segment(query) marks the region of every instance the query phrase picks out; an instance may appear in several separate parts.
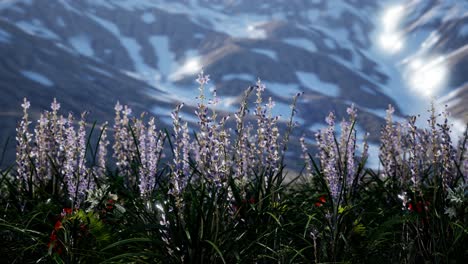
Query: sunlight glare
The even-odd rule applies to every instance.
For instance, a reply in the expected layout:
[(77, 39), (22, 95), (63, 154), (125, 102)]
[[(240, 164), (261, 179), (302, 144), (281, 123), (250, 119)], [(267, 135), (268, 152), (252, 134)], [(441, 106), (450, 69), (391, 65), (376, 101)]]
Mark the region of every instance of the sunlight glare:
[(402, 5), (398, 5), (389, 8), (386, 10), (382, 18), (382, 21), (384, 32), (392, 32), (396, 30), (400, 21), (404, 14), (404, 9)]
[(172, 74), (169, 78), (172, 81), (176, 81), (180, 80), (189, 75), (193, 75), (199, 72), (202, 68), (201, 63), (199, 57), (194, 57), (187, 60), (186, 61), (177, 71)]
[(433, 96), (442, 88), (446, 81), (448, 72), (444, 57), (442, 56), (435, 59), (429, 60), (426, 62), (420, 59), (416, 59), (409, 64), (409, 70), (407, 75), (409, 78), (409, 82), (411, 89), (415, 92), (427, 97)]
[(403, 46), (403, 41), (401, 35), (397, 33), (393, 32), (391, 33), (386, 33), (382, 34), (379, 38), (379, 43), (382, 48), (386, 51), (392, 53), (393, 53), (397, 52), (401, 50)]
[(404, 43), (403, 42), (403, 36), (398, 31), (398, 26), (404, 14), (404, 9), (402, 5), (398, 5), (389, 8), (385, 11), (381, 19), (382, 27), (383, 28), (378, 39), (378, 43), (383, 50), (389, 53), (394, 53), (400, 51), (403, 47)]

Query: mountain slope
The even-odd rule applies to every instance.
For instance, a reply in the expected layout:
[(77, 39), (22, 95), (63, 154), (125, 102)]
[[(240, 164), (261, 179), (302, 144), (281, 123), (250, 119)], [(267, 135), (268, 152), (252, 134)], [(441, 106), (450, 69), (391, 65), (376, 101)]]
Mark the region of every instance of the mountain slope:
[[(385, 61), (374, 49), (375, 45), (374, 33), (378, 31), (379, 25), (375, 15), (385, 8), (381, 1), (362, 0), (310, 1), (264, 1), (204, 0), (199, 1), (99, 0), (19, 0), (1, 2), (0, 10), (0, 90), (4, 96), (0, 97), (1, 138), (13, 135), (15, 123), (20, 117), (19, 106), (23, 97), (31, 98), (34, 112), (47, 107), (55, 96), (68, 111), (77, 112), (92, 109), (90, 119), (111, 120), (113, 116), (113, 105), (118, 100), (133, 107), (136, 113), (146, 111), (162, 117), (161, 121), (169, 126), (169, 112), (181, 100), (187, 105), (185, 117), (190, 121), (194, 120), (193, 110), (198, 91), (194, 79), (203, 66), (222, 100), (219, 111), (232, 112), (236, 108), (242, 92), (260, 77), (267, 86), (267, 92), (276, 102), (278, 115), (288, 116), (290, 97), (297, 92), (306, 92), (299, 105), (297, 136), (304, 133), (312, 140), (315, 129), (324, 125), (324, 118), (329, 111), (335, 111), (339, 118), (345, 116), (345, 109), (353, 102), (359, 107), (362, 130), (371, 132), (371, 139), (376, 143), (387, 105), (392, 104), (397, 106), (397, 115), (402, 116), (408, 112), (398, 110), (405, 100), (399, 93), (405, 83), (394, 76), (403, 75), (417, 49), (408, 50), (397, 58)], [(466, 78), (462, 70), (466, 62), (466, 38), (463, 27), (466, 23), (466, 15), (450, 15), (448, 20), (440, 19), (429, 9), (440, 8), (440, 1), (411, 1), (407, 7), (416, 10), (400, 24), (406, 37), (428, 29), (439, 32), (443, 37), (433, 43), (427, 52), (435, 50), (448, 54), (454, 74), (450, 87), (444, 93), (463, 88)], [(457, 104), (450, 102), (458, 116), (467, 114), (463, 101)], [(468, 9), (461, 4), (461, 13), (465, 14)]]

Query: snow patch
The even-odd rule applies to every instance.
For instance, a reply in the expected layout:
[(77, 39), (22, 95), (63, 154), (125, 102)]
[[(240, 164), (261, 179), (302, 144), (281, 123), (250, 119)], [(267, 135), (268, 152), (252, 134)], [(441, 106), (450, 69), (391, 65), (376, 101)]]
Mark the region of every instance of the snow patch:
[(279, 83), (275, 82), (261, 81), (266, 85), (266, 89), (273, 94), (278, 97), (288, 99), (292, 98), (292, 96), (300, 92), (303, 92), (299, 89), (299, 85), (294, 83)]
[(4, 9), (15, 8), (17, 7), (15, 5), (18, 3), (22, 3), (30, 5), (32, 4), (32, 0), (3, 0), (1, 1), (0, 2), (0, 10)]
[(15, 23), (18, 27), (28, 34), (41, 37), (43, 38), (55, 40), (59, 40), (60, 39), (56, 34), (45, 27), (42, 23), (42, 22), (36, 19), (34, 19), (30, 22), (31, 21), (20, 21)]
[(104, 70), (100, 68), (95, 67), (90, 65), (87, 66), (87, 67), (92, 70), (103, 75), (107, 77), (112, 78), (115, 76), (109, 72)]
[(314, 42), (304, 38), (287, 38), (282, 41), (288, 44), (299, 48), (304, 49), (310, 52), (317, 52), (318, 49), (317, 48)]
[(336, 45), (333, 39), (329, 38), (327, 38), (323, 40), (324, 43), (327, 48), (332, 49), (336, 49)]
[(360, 89), (369, 94), (376, 95), (376, 92), (367, 86), (366, 85), (362, 85), (360, 88)]
[[(262, 15), (251, 13), (239, 13), (235, 15), (226, 14), (221, 11), (206, 7), (202, 4), (193, 2), (188, 5), (181, 4), (176, 1), (155, 1), (150, 4), (166, 12), (174, 14), (182, 14), (186, 16), (199, 26), (227, 34), (232, 37), (237, 38), (263, 39), (267, 37), (266, 33), (260, 26), (274, 19), (284, 19), (284, 15), (279, 12), (267, 15)], [(138, 3), (143, 1), (134, 1)]]
[(222, 80), (225, 81), (238, 80), (242, 80), (252, 82), (256, 81), (255, 80), (254, 76), (250, 74), (243, 73), (241, 74), (227, 74), (223, 75)]
[(67, 26), (66, 25), (62, 17), (57, 17), (56, 22), (58, 23), (56, 24), (63, 28)]
[(150, 24), (156, 21), (156, 20), (155, 16), (151, 13), (149, 12), (145, 12), (141, 17), (142, 21), (148, 24)]
[(264, 55), (268, 57), (269, 57), (274, 60), (278, 60), (278, 57), (275, 51), (266, 49), (253, 48), (255, 49), (251, 49), (251, 51)]
[(156, 70), (145, 63), (143, 58), (140, 52), (142, 48), (134, 38), (128, 37), (121, 34), (119, 29), (117, 25), (111, 22), (90, 14), (87, 15), (90, 17), (110, 32), (112, 33), (119, 39), (121, 44), (123, 45), (131, 59), (132, 59), (134, 68), (136, 72), (123, 71), (128, 75), (143, 81), (154, 87), (154, 83), (156, 74)]
[(158, 63), (158, 68), (161, 75), (160, 78), (165, 78), (170, 75), (172, 71), (175, 66), (174, 57), (175, 59), (175, 54), (170, 51), (169, 40), (168, 36), (152, 36), (148, 39), (152, 45), (157, 57)]
[(303, 72), (299, 71), (296, 74), (301, 83), (305, 86), (315, 91), (325, 95), (333, 97), (337, 97), (339, 94), (340, 90), (338, 86), (334, 84), (330, 83), (326, 83), (318, 78), (316, 74), (307, 72)]
[(50, 87), (54, 85), (54, 83), (44, 75), (37, 72), (31, 71), (23, 70), (19, 72), (25, 77), (44, 86), (46, 86)]
[(91, 57), (94, 56), (94, 50), (93, 50), (91, 41), (88, 36), (84, 35), (78, 35), (72, 37), (68, 39), (68, 41), (73, 48), (79, 53), (85, 56)]

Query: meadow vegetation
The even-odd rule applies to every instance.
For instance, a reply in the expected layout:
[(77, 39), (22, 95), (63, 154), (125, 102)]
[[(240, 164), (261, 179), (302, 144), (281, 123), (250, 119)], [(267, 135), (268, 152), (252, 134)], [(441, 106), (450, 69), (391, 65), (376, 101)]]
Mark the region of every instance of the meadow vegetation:
[[(426, 128), (416, 127), (416, 116), (401, 124), (392, 120), (393, 107), (389, 106), (385, 126), (381, 129), (380, 170), (365, 167), (369, 156), (367, 139), (357, 139), (356, 122), (359, 114), (354, 106), (349, 106), (347, 119), (337, 121), (333, 111), (325, 118), (328, 126), (317, 132), (314, 143), (319, 152), (310, 154), (308, 142), (303, 136), (299, 141), (303, 151), (294, 155), (303, 162), (303, 169), (297, 178), (287, 180), (285, 158), (291, 133), (295, 126), (296, 102), (302, 94), (297, 94), (292, 100), (290, 119), (283, 121), (271, 113), (275, 103), (270, 99), (264, 101), (262, 94), (266, 87), (260, 82), (246, 90), (238, 111), (229, 116), (222, 116), (215, 111), (218, 100), (216, 94), (204, 96), (209, 77), (201, 73), (198, 79), (200, 93), (197, 110), (198, 126), (192, 133), (181, 117), (182, 103), (172, 111), (172, 129), (161, 129), (157, 118), (135, 115), (127, 105), (115, 104), (115, 122), (87, 126), (86, 113), (78, 117), (60, 113), (60, 104), (54, 100), (50, 110), (44, 111), (35, 123), (28, 114), (30, 104), (26, 98), (22, 105), (24, 114), (17, 127), (16, 165), (0, 169), (0, 256), (9, 263), (468, 263), (468, 161), (466, 132), (458, 142), (453, 142), (447, 110), (438, 115), (433, 105)], [(279, 121), (289, 124), (283, 132), (279, 127)], [(250, 97), (256, 100), (252, 107), (247, 103)]]

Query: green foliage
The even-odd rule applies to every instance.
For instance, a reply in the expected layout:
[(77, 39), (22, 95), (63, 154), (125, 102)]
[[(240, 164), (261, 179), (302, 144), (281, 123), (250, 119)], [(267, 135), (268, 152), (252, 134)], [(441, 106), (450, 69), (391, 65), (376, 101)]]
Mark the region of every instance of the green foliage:
[[(65, 182), (60, 150), (49, 160), (34, 160), (27, 152), (20, 171), (32, 177), (23, 177), (11, 167), (0, 172), (0, 256), (9, 263), (273, 263), (468, 263), (468, 190), (466, 168), (465, 141), (456, 156), (451, 143), (436, 151), (440, 142), (447, 142), (446, 125), (440, 138), (433, 131), (418, 139), (416, 129), (405, 132), (410, 146), (382, 146), (381, 150), (390, 155), (380, 155), (383, 171), (366, 169), (367, 154), (357, 155), (355, 121), (355, 108), (349, 108), (350, 120), (343, 121), (340, 139), (335, 136), (333, 115), (329, 116), (330, 125), (318, 142), (320, 153), (316, 158), (304, 150), (305, 169), (298, 177), (289, 181), (284, 157), (293, 123), (291, 118), (288, 123), (288, 130), (280, 143), (275, 118), (261, 104), (261, 82), (257, 86), (256, 125), (244, 124), (248, 97), (253, 88), (247, 91), (237, 118), (235, 138), (229, 141), (223, 122), (217, 122), (214, 109), (212, 119), (208, 118), (205, 104), (197, 112), (204, 128), (190, 140), (186, 125), (180, 123), (177, 109), (174, 113), (175, 132), (156, 132), (153, 118), (146, 127), (141, 119), (128, 120), (129, 109), (118, 105), (119, 136), (124, 139), (116, 145), (121, 154), (113, 157), (119, 160), (117, 167), (106, 166), (105, 138), (105, 124), (94, 143), (92, 137), (95, 125), (85, 143), (87, 185), (81, 186), (81, 195), (70, 195), (68, 188), (72, 181)], [(396, 137), (390, 122), (385, 129), (393, 133), (383, 133), (389, 145)], [(433, 159), (420, 161), (417, 168), (414, 160), (417, 155), (428, 155)], [(40, 163), (50, 165), (50, 171), (34, 166)], [(200, 83), (206, 84), (208, 77), (200, 76)], [(162, 144), (169, 145), (170, 150), (162, 151)], [(40, 181), (32, 180), (41, 173)], [(248, 134), (257, 127), (258, 133)], [(415, 141), (420, 149), (412, 148)], [(230, 142), (235, 143), (235, 148), (230, 148)], [(413, 159), (404, 160), (407, 154)]]

